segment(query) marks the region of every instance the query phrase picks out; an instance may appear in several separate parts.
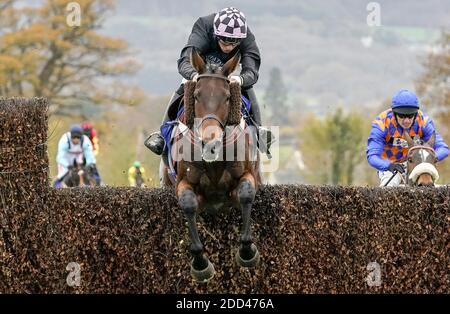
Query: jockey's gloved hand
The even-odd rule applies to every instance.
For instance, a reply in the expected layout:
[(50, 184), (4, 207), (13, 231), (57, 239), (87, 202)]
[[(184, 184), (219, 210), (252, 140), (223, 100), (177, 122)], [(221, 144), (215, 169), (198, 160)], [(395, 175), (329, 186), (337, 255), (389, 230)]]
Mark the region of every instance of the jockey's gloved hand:
[(391, 163), (388, 168), (389, 171), (393, 173), (399, 172), (400, 173), (404, 173), (405, 171), (404, 167), (403, 166), (403, 165), (396, 163)]
[(241, 76), (231, 76), (229, 77), (230, 81), (231, 82), (235, 82), (239, 83), (240, 86), (242, 86), (243, 82), (243, 80)]

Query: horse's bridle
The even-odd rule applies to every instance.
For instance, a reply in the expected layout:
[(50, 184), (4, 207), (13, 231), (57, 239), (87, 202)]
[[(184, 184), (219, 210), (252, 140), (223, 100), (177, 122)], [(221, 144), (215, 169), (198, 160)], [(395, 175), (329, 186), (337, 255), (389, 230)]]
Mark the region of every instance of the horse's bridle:
[[(197, 132), (199, 128), (200, 128), (205, 121), (211, 119), (217, 121), (220, 125), (223, 131), (224, 129), (225, 131), (226, 122), (223, 122), (217, 115), (213, 114), (208, 114), (202, 118), (199, 124), (196, 129)], [(230, 83), (230, 79), (220, 74), (212, 74), (204, 73), (206, 74), (202, 74), (198, 75), (197, 80), (201, 79), (202, 78), (214, 78), (221, 79), (225, 81), (229, 84)]]
[[(409, 164), (409, 160), (411, 157), (413, 152), (417, 150), (425, 150), (431, 154), (434, 159), (436, 159), (436, 154), (435, 150), (431, 147), (422, 145), (416, 145), (418, 146), (414, 146), (409, 149), (406, 157), (406, 159)], [(424, 159), (423, 161), (423, 156), (421, 156), (422, 160), (422, 163), (426, 161)], [(415, 168), (416, 167), (412, 168), (415, 169)], [(409, 174), (408, 175), (409, 177)]]
[(431, 147), (422, 145), (417, 145), (419, 146), (414, 146), (409, 149), (407, 154), (407, 158), (408, 160), (411, 156), (413, 151), (420, 149), (422, 149), (426, 150), (435, 158), (436, 158), (436, 154), (435, 150)]

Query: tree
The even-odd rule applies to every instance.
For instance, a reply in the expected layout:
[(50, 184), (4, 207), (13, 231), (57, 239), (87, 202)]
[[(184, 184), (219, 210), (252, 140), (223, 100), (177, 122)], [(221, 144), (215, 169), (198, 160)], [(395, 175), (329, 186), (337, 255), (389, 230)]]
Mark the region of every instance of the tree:
[(449, 121), (450, 113), (450, 31), (447, 32), (443, 32), (438, 44), (428, 56), (423, 63), (425, 71), (416, 81), (416, 88), (422, 102), (437, 111), (445, 115), (439, 117), (444, 119), (445, 121)]
[(300, 133), (302, 141), (301, 149), (305, 158), (306, 165), (309, 170), (310, 180), (315, 183), (345, 184), (350, 185), (354, 182), (354, 175), (356, 166), (364, 160), (362, 152), (364, 151), (365, 137), (364, 119), (360, 116), (354, 113), (345, 115), (340, 107), (334, 113), (327, 115), (322, 121), (312, 116), (308, 119)]
[[(416, 88), (422, 104), (426, 105), (430, 110), (439, 127), (439, 131), (448, 145), (450, 142), (450, 31), (443, 32), (438, 44), (426, 58), (423, 64), (424, 68), (424, 72), (416, 81)], [(441, 165), (439, 170), (442, 178), (441, 182), (450, 179), (450, 166), (448, 160)]]
[(48, 0), (40, 7), (17, 8), (13, 6), (15, 0), (10, 0), (0, 7), (1, 21), (6, 17), (8, 23), (0, 33), (0, 96), (34, 96), (47, 97), (52, 105), (52, 111), (57, 114), (70, 114), (85, 104), (126, 104), (140, 102), (145, 95), (138, 88), (125, 85), (114, 79), (136, 73), (137, 65), (132, 59), (128, 58), (130, 53), (127, 44), (124, 40), (108, 37), (98, 33), (106, 17), (114, 9), (114, 2), (110, 0), (78, 0), (81, 10), (81, 26), (71, 27), (67, 22), (67, 15), (71, 13), (66, 8), (68, 1), (62, 0)]
[(7, 11), (5, 10), (9, 8), (10, 8), (15, 0), (3, 0), (2, 4), (1, 2), (0, 5), (0, 13)]
[(288, 120), (287, 109), (286, 105), (287, 95), (287, 91), (283, 81), (282, 74), (278, 66), (271, 69), (269, 76), (269, 84), (266, 90), (264, 101), (269, 107), (272, 113), (271, 118), (272, 123), (276, 125), (283, 125), (287, 124)]

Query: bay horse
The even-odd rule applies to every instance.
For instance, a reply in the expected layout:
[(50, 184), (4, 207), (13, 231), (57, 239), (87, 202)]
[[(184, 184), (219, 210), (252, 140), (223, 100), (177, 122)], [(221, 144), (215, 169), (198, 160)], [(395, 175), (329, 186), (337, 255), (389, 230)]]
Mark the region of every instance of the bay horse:
[(436, 135), (434, 131), (427, 143), (422, 144), (418, 141), (413, 140), (407, 132), (405, 132), (405, 139), (408, 143), (407, 164), (407, 184), (413, 186), (434, 186), (434, 184), (439, 178), (438, 172), (435, 166), (438, 160), (434, 148), (434, 146)]
[[(213, 265), (204, 253), (204, 248), (199, 236), (196, 221), (196, 215), (204, 211), (214, 214), (226, 212), (231, 207), (241, 209), (242, 225), (239, 247), (236, 252), (235, 258), (238, 265), (242, 267), (255, 267), (259, 263), (260, 255), (251, 235), (251, 211), (256, 193), (261, 184), (260, 157), (256, 145), (254, 129), (246, 124), (241, 113), (241, 86), (237, 83), (229, 81), (228, 76), (235, 70), (240, 60), (240, 55), (236, 55), (222, 66), (206, 63), (194, 49), (191, 55), (191, 63), (199, 74), (197, 82), (187, 81), (185, 85), (184, 104), (185, 108), (184, 117), (178, 121), (178, 133), (189, 140), (181, 149), (179, 144), (172, 147), (173, 155), (178, 155), (176, 166), (176, 181), (170, 179), (166, 166), (161, 159), (160, 178), (162, 186), (174, 186), (179, 206), (183, 211), (187, 220), (190, 240), (190, 252), (193, 257), (191, 264), (191, 275), (196, 281), (206, 282), (214, 276), (215, 271)], [(229, 155), (230, 147), (236, 148), (237, 142), (243, 143), (241, 150), (235, 149)], [(186, 150), (193, 150), (186, 154)]]

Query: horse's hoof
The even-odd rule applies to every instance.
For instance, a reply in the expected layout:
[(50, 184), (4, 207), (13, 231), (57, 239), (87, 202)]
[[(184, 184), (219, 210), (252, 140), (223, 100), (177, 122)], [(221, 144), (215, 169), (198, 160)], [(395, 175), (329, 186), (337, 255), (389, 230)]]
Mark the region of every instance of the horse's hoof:
[(236, 255), (236, 261), (239, 266), (244, 267), (256, 267), (259, 263), (260, 259), (260, 255), (258, 250), (256, 246), (252, 242), (251, 247), (252, 251), (256, 252), (255, 253), (254, 256), (250, 259), (243, 259), (240, 255), (240, 251), (238, 248)]
[(205, 283), (212, 279), (215, 273), (215, 270), (213, 265), (208, 259), (208, 264), (206, 268), (199, 270), (195, 269), (193, 265), (193, 260), (191, 263), (191, 276), (198, 282)]

